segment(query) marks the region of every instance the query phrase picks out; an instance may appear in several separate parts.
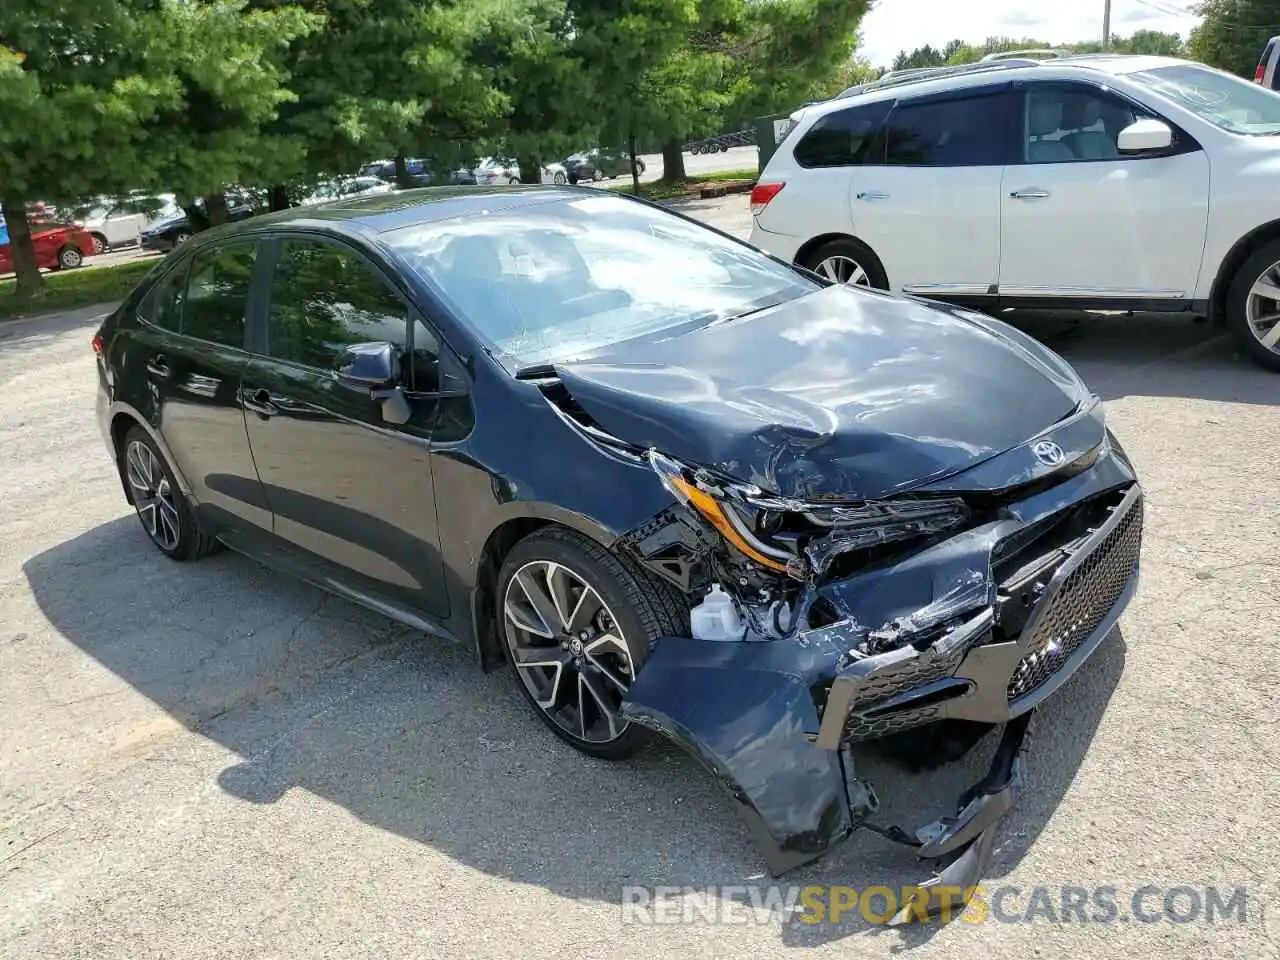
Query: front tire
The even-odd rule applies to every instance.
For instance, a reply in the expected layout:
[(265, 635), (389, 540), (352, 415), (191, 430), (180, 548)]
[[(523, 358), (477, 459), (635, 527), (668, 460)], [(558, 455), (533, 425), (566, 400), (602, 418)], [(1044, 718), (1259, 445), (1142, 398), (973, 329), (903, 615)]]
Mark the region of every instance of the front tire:
[(556, 185), (563, 185), (567, 182), (565, 173), (557, 171), (553, 176), (553, 183)]
[(1227, 326), (1243, 352), (1260, 365), (1274, 372), (1280, 372), (1280, 240), (1274, 240), (1260, 247), (1238, 269), (1228, 289), (1226, 305)]
[(626, 690), (647, 659), (652, 642), (663, 635), (688, 634), (688, 604), (674, 588), (579, 533), (560, 527), (544, 527), (519, 542), (507, 555), (498, 578), (496, 618), (517, 685), (551, 731), (584, 754), (614, 761), (631, 756), (650, 739), (649, 731), (617, 715)]
[(173, 473), (155, 442), (140, 426), (134, 426), (126, 433), (120, 453), (120, 468), (128, 488), (129, 496), (145, 532), (157, 549), (172, 559), (179, 561), (195, 560), (214, 552), (219, 546), (217, 539), (199, 532), (190, 503), (179, 487)]
[(889, 288), (888, 278), (877, 256), (864, 244), (852, 238), (839, 238), (822, 245), (801, 260), (801, 265), (828, 279), (838, 283), (884, 290)]

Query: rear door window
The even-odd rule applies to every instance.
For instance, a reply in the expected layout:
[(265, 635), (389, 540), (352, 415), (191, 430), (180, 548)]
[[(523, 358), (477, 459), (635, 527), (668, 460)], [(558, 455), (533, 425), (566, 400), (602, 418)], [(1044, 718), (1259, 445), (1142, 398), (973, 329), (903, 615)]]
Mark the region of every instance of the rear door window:
[(886, 101), (847, 108), (824, 115), (809, 128), (797, 143), (793, 151), (796, 161), (801, 167), (810, 168), (852, 166), (862, 163), (892, 103)]
[(226, 244), (197, 254), (192, 261), (182, 312), (181, 331), (183, 335), (227, 346), (244, 348), (246, 325), (245, 319), (258, 248), (256, 241), (241, 241)]
[(899, 102), (884, 124), (882, 136), (874, 151), (875, 157), (866, 162), (888, 165), (941, 167), (1002, 165), (1006, 162), (1008, 135), (1007, 92), (1001, 91), (940, 99)]

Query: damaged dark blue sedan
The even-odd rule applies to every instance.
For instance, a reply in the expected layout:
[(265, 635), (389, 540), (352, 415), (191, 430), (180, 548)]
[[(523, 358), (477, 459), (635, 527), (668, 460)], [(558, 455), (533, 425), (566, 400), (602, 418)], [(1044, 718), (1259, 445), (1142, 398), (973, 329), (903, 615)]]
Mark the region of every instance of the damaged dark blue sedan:
[[(936, 863), (938, 891), (975, 882), (1021, 779), (1022, 748), (1032, 710), (1074, 673), (1109, 633), (1137, 586), (1144, 503), (1132, 465), (1105, 425), (1101, 405), (1062, 358), (1006, 324), (959, 308), (833, 284), (693, 221), (633, 199), (568, 188), (440, 189), (356, 199), (264, 216), (197, 236), (159, 266), (98, 331), (99, 423), (128, 498), (161, 553), (191, 561), (224, 544), (424, 630), (473, 644), (484, 667), (506, 665), (537, 718), (588, 755), (625, 758), (656, 732), (687, 748), (724, 784), (775, 874), (818, 857), (857, 828), (875, 829)], [(955, 815), (914, 828), (878, 823), (874, 791), (857, 777), (854, 760), (866, 742), (915, 735), (955, 720), (1004, 729), (989, 775), (959, 798)]]

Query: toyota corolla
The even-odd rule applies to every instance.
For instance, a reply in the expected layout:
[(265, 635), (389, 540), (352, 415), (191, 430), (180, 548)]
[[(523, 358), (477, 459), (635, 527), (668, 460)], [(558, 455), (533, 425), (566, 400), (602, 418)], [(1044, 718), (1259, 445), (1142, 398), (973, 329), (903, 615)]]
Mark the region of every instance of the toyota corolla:
[[(569, 187), (424, 189), (286, 211), (200, 234), (160, 265), (97, 332), (100, 428), (145, 533), (166, 557), (188, 562), (226, 545), (430, 633), (472, 645), (483, 668), (504, 667), (545, 728), (585, 753), (614, 760), (630, 755), (656, 733), (686, 747), (723, 783), (775, 874), (816, 858), (859, 827), (879, 831), (933, 862), (942, 886), (973, 883), (1020, 783), (1024, 737), (1033, 710), (1079, 668), (1110, 632), (1137, 585), (1144, 502), (1132, 465), (1105, 425), (1102, 405), (1061, 357), (1007, 324), (957, 308), (838, 285), (684, 217), (637, 200)], [(914, 828), (883, 824), (855, 762), (868, 741), (917, 736), (955, 720), (1003, 732), (988, 776), (961, 797), (955, 814)]]

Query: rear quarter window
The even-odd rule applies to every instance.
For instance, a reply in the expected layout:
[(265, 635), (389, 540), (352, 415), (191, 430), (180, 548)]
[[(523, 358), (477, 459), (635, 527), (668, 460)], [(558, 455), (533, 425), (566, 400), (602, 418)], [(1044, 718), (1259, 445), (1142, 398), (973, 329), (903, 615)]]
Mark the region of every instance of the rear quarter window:
[(891, 103), (887, 101), (850, 107), (826, 114), (818, 119), (798, 140), (792, 152), (800, 167), (811, 168), (854, 166), (862, 163), (889, 111)]

